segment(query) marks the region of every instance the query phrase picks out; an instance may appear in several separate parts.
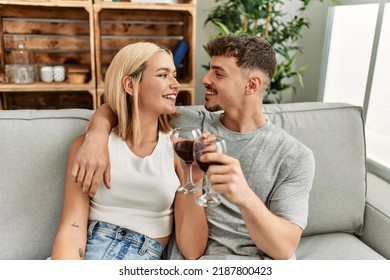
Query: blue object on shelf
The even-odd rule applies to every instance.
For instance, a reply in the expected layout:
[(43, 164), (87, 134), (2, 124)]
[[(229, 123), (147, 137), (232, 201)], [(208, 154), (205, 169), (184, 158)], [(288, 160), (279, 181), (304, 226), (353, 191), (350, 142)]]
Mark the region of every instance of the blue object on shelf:
[(187, 43), (184, 41), (179, 41), (175, 47), (174, 51), (173, 52), (173, 56), (174, 64), (177, 69), (182, 62), (188, 50), (188, 43)]

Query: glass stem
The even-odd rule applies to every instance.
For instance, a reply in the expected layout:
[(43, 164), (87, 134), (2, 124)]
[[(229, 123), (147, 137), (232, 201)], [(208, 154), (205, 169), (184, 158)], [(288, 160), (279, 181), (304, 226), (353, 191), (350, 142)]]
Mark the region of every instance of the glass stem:
[(205, 192), (204, 194), (208, 194), (210, 191), (210, 186), (208, 178), (206, 174), (205, 175), (203, 181), (203, 188)]
[(186, 163), (187, 180), (187, 185), (193, 185), (192, 172), (192, 164), (190, 163), (191, 164)]

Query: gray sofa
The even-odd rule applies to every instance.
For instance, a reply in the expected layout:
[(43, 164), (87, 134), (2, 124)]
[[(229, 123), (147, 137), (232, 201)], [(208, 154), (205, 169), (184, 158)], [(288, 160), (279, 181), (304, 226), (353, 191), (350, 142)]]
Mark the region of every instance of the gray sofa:
[[(314, 103), (273, 104), (264, 106), (265, 113), (272, 122), (282, 127), (314, 151), (316, 163), (316, 173), (310, 197), (309, 216), (308, 224), (296, 253), (297, 259), (390, 259), (390, 205), (390, 190), (384, 181), (366, 172), (365, 142), (361, 108), (345, 104)], [(77, 135), (82, 134), (93, 111), (81, 109), (66, 109), (62, 110), (34, 110), (0, 111), (0, 259), (46, 259), (50, 254), (51, 247), (59, 221), (62, 205), (63, 189), (68, 148), (71, 142)], [(367, 179), (372, 183), (367, 190)], [(202, 108), (194, 105), (194, 109)]]

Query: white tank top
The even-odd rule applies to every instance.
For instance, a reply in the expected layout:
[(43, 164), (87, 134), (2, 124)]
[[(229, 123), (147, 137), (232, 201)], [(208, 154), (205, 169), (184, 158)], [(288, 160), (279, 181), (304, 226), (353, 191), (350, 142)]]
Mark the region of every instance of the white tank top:
[(113, 133), (110, 134), (109, 141), (109, 152), (111, 168), (111, 189), (108, 189), (101, 183), (95, 196), (91, 199), (90, 208), (89, 219), (102, 221), (124, 227), (143, 234), (152, 238), (164, 237), (170, 235), (172, 231), (173, 217), (173, 201), (180, 182), (176, 174), (174, 166), (174, 153), (172, 145), (168, 135), (160, 132), (158, 142), (151, 155), (141, 158), (137, 156), (130, 150), (125, 142), (119, 137)]

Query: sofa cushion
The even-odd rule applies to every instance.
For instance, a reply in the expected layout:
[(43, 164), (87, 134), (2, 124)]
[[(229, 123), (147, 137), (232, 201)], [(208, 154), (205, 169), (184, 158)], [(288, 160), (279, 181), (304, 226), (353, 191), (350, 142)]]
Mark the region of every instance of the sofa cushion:
[(0, 111), (0, 137), (1, 141), (0, 152), (0, 203), (1, 207), (0, 214), (0, 259), (44, 259), (50, 256), (51, 247), (56, 233), (62, 208), (63, 191), (68, 150), (71, 142), (76, 136), (83, 133), (88, 120), (93, 111), (78, 109), (64, 109), (62, 110), (34, 110)]
[(304, 237), (301, 240), (296, 252), (296, 258), (299, 260), (385, 260), (385, 258), (361, 241), (359, 238), (352, 234), (348, 233), (331, 233), (329, 234), (322, 234)]
[(304, 232), (304, 236), (315, 234), (338, 232), (347, 232), (361, 234), (364, 216), (366, 195), (366, 185), (365, 142), (362, 115), (362, 111), (360, 107), (344, 104), (313, 102), (299, 103), (264, 105), (264, 112), (272, 123), (280, 126), (311, 149), (314, 154), (316, 167), (315, 176), (312, 189), (310, 193), (308, 224)]
[(365, 215), (364, 233), (361, 238), (365, 243), (374, 249), (379, 253), (388, 259), (390, 259), (390, 203), (389, 205), (390, 197), (390, 183), (371, 173), (368, 173), (367, 182), (368, 180), (367, 195), (367, 199)]

